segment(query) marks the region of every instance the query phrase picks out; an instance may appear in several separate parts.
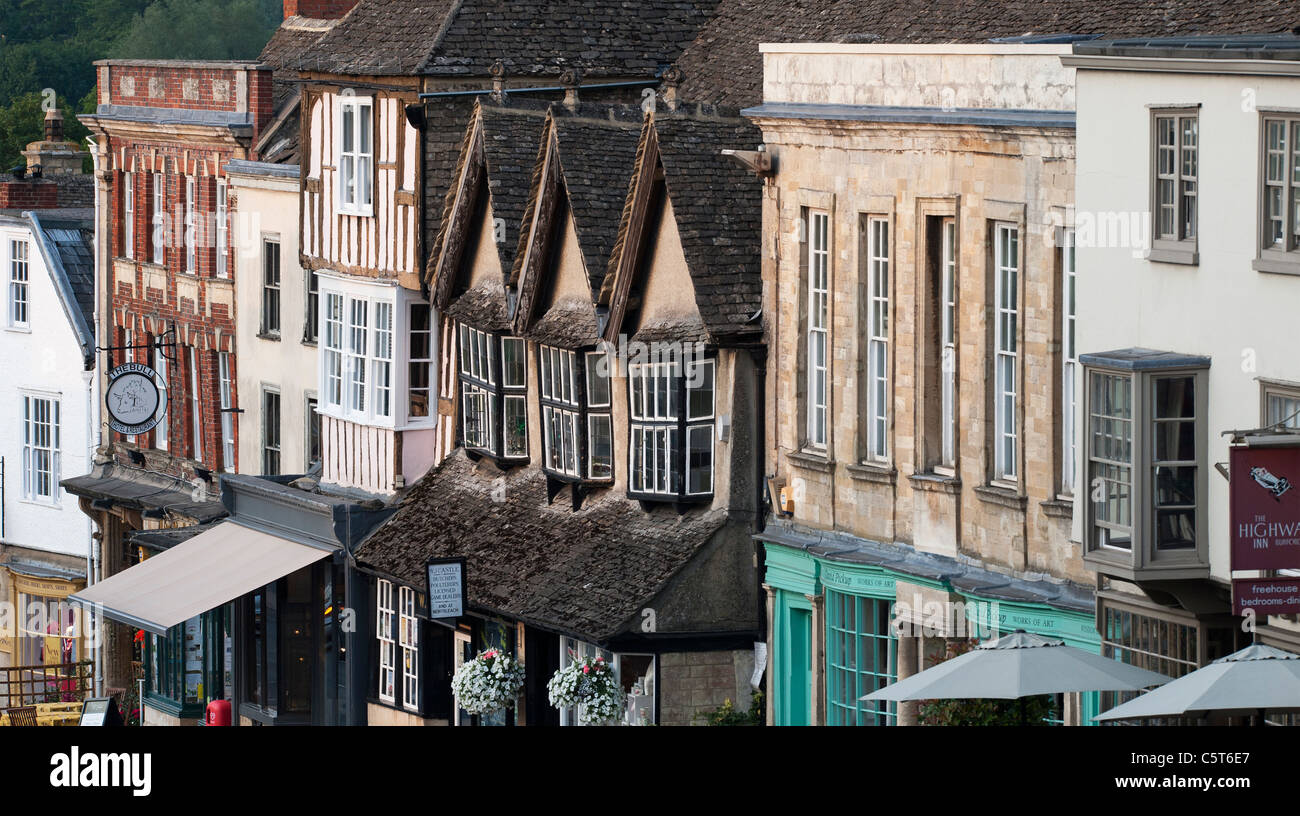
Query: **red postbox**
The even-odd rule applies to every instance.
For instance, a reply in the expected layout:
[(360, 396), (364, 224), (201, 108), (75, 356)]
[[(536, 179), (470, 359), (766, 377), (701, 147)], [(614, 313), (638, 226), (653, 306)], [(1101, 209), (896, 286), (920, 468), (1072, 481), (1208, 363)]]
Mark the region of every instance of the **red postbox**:
[(214, 700), (208, 703), (206, 710), (205, 725), (210, 726), (231, 726), (231, 703), (227, 700)]

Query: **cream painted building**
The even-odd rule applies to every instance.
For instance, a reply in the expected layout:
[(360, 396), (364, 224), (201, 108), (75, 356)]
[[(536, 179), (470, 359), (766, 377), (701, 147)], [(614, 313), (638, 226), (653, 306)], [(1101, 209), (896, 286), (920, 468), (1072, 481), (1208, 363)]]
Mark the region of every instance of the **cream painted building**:
[[(1277, 426), (1285, 433), (1300, 426), (1300, 362), (1294, 354), (1294, 311), (1300, 300), (1300, 67), (1294, 35), (1079, 43), (1064, 63), (1078, 71), (1078, 344), (1082, 364), (1078, 421), (1082, 428), (1105, 422), (1107, 436), (1079, 435), (1081, 478), (1095, 485), (1089, 501), (1075, 506), (1075, 530), (1084, 543), (1086, 563), (1100, 575), (1098, 620), (1108, 652), (1178, 676), (1245, 644), (1241, 621), (1230, 617), (1229, 488), (1226, 472), (1232, 431)], [(1295, 622), (1263, 617), (1257, 638), (1296, 652), (1300, 645)], [(1248, 570), (1234, 577), (1260, 577)]]
[[(1068, 295), (1073, 264), (1069, 233), (1075, 163), (1073, 70), (1060, 63), (1069, 46), (1034, 44), (954, 45), (765, 44), (764, 103), (744, 112), (763, 129), (769, 180), (765, 187), (764, 302), (772, 376), (767, 393), (767, 461), (777, 513), (765, 531), (772, 671), (770, 721), (779, 724), (878, 724), (915, 722), (916, 708), (877, 708), (859, 696), (931, 664), (955, 641), (1024, 629), (1097, 651), (1089, 580), (1070, 528), (1073, 484), (1071, 476)], [(1095, 701), (1062, 700), (1057, 714), (1076, 723)], [(891, 631), (893, 620), (926, 627)]]
[(299, 265), (298, 166), (240, 161), (229, 163), (236, 271), (237, 383), (238, 405), (239, 413), (223, 412), (222, 422), (238, 422), (238, 471), (250, 475), (303, 474), (321, 457), (320, 417), (316, 411), (318, 388), (318, 279)]

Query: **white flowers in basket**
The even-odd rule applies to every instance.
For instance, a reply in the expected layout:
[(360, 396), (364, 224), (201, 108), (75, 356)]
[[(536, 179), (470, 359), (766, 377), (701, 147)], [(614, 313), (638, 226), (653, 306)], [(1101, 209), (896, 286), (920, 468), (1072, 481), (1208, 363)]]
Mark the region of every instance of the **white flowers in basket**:
[(472, 660), (466, 662), (457, 670), (452, 680), (452, 689), (461, 708), (472, 714), (486, 714), (513, 707), (524, 683), (525, 671), (524, 666), (512, 656), (499, 649), (493, 648), (481, 652)]
[(553, 676), (547, 686), (550, 703), (557, 708), (577, 706), (579, 720), (585, 724), (597, 724), (621, 718), (625, 710), (624, 694), (611, 665), (602, 657), (588, 657), (576, 659)]

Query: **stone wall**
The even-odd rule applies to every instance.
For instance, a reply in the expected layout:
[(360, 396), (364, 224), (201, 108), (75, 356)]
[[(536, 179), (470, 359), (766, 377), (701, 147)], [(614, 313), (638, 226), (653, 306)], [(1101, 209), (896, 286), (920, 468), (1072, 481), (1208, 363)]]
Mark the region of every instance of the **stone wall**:
[(659, 725), (699, 725), (694, 717), (719, 708), (728, 699), (740, 711), (748, 710), (751, 698), (749, 680), (753, 667), (753, 653), (748, 650), (659, 654), (657, 668), (659, 688)]

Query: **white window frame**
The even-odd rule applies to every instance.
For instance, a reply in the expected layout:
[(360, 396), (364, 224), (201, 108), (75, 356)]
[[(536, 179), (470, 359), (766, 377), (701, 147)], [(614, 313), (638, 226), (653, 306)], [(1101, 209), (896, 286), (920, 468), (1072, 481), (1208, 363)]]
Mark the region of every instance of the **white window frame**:
[[(279, 475), (284, 472), (283, 443), (284, 434), (283, 401), (281, 391), (276, 387), (263, 386), (261, 390), (260, 410), (261, 424), (261, 474), (266, 476)], [(271, 421), (269, 406), (272, 396), (275, 402), (275, 423)], [(270, 454), (274, 454), (276, 464), (273, 474), (268, 466)]]
[[(267, 234), (262, 236), (261, 281), (261, 333), (265, 336), (277, 338), (281, 337), (282, 317), (282, 248), (279, 234)], [(274, 280), (270, 277), (273, 269)]]
[[(484, 451), (495, 457), (518, 460), (528, 458), (527, 417), (527, 344), (522, 338), (495, 334), (459, 322), (456, 326), (457, 350), (457, 381), (461, 396), (460, 443), (469, 448)], [(524, 434), (521, 447), (508, 449), (510, 436), (507, 432), (507, 424), (512, 416), (524, 418)], [(512, 358), (518, 360), (517, 377), (506, 376), (512, 372), (505, 364), (506, 344), (517, 350)], [(468, 418), (472, 416), (479, 418), (472, 428)], [(496, 371), (500, 364), (500, 384)]]
[(323, 397), (322, 404), (336, 413), (341, 413), (343, 409), (344, 393), (343, 359), (344, 349), (344, 313), (347, 297), (341, 292), (327, 291), (325, 295), (325, 308), (321, 313), (322, 326), (321, 335), (323, 342), (321, 386)]
[(122, 205), (123, 209), (123, 222), (122, 241), (123, 257), (127, 259), (134, 259), (134, 173), (126, 171), (123, 175)]
[(198, 350), (193, 346), (188, 346), (188, 360), (190, 372), (190, 394), (191, 428), (193, 449), (192, 453), (194, 461), (203, 462), (203, 442), (202, 433), (203, 429), (201, 412), (200, 389), (200, 382), (198, 368)]
[(957, 275), (957, 247), (956, 218), (948, 217), (941, 220), (941, 271), (942, 279), (940, 308), (941, 316), (941, 463), (946, 468), (955, 468), (957, 455), (957, 395), (958, 351), (956, 341), (958, 284)]
[(349, 298), (345, 311), (345, 353), (344, 364), (346, 375), (345, 411), (349, 416), (361, 420), (366, 418), (369, 402), (369, 391), (367, 383), (368, 353), (370, 346), (370, 300), (363, 298)]
[(162, 173), (153, 173), (152, 178), (152, 210), (151, 221), (152, 229), (150, 234), (152, 251), (151, 262), (157, 265), (165, 265), (165, 237), (166, 229), (165, 194), (166, 176)]
[(378, 578), (376, 588), (376, 636), (379, 643), (379, 677), (378, 696), (381, 701), (392, 704), (396, 704), (396, 646), (393, 636), (393, 625), (395, 611), (392, 582)]
[[(335, 153), (337, 160), (337, 185), (336, 192), (337, 210), (341, 213), (368, 217), (373, 214), (374, 158), (374, 107), (372, 98), (352, 95), (338, 95), (337, 102)], [(369, 128), (362, 128), (363, 109), (370, 124)], [(369, 140), (369, 150), (363, 150), (363, 136)], [(346, 146), (350, 134), (351, 150)]]
[(807, 412), (807, 438), (810, 447), (820, 450), (827, 448), (829, 433), (829, 317), (830, 312), (829, 215), (826, 211), (807, 210), (808, 233), (808, 278), (806, 351), (808, 387)]
[(543, 468), (571, 478), (580, 478), (582, 474), (581, 460), (579, 448), (581, 408), (578, 391), (578, 355), (572, 350), (538, 344), (537, 349), (539, 364), (539, 394), (542, 412)]
[(1018, 225), (1009, 223), (996, 223), (994, 230), (994, 276), (995, 280), (994, 305), (994, 377), (993, 381), (994, 403), (994, 480), (1015, 483), (1018, 478), (1019, 444), (1017, 422), (1019, 411), (1019, 350), (1020, 316), (1018, 306), (1020, 287), (1020, 233)]
[[(687, 363), (685, 368), (677, 361), (630, 364), (628, 378), (630, 414), (628, 467), (630, 492), (649, 496), (685, 498), (711, 495), (714, 488), (716, 464), (713, 438), (716, 407), (716, 361), (710, 358)], [(709, 463), (707, 487), (697, 486), (692, 490), (690, 460), (692, 450), (704, 450), (700, 440), (707, 438)], [(696, 366), (708, 368), (708, 389), (711, 393), (709, 414), (691, 413), (691, 394), (704, 388), (695, 373)], [(685, 404), (678, 404), (684, 397)]]
[(186, 261), (185, 272), (192, 275), (198, 275), (196, 206), (197, 192), (196, 179), (192, 176), (187, 176), (185, 186), (186, 201), (185, 206), (185, 233)]
[(9, 324), (10, 328), (29, 329), (31, 324), (31, 262), (30, 243), (27, 239), (10, 237), (7, 242), (9, 253), (6, 273), (9, 306), (8, 310)]
[(219, 390), (221, 414), (222, 456), (222, 471), (233, 472), (235, 468), (235, 452), (233, 400), (233, 391), (234, 383), (231, 371), (231, 352), (218, 352), (219, 370)]
[(1076, 424), (1075, 414), (1077, 409), (1076, 384), (1078, 365), (1075, 337), (1076, 315), (1075, 293), (1076, 289), (1076, 257), (1075, 232), (1073, 228), (1063, 229), (1061, 249), (1062, 291), (1061, 318), (1062, 322), (1062, 379), (1061, 383), (1062, 405), (1061, 409), (1062, 425), (1062, 456), (1061, 489), (1063, 495), (1072, 495), (1075, 487), (1078, 464)]
[(889, 434), (889, 405), (892, 397), (890, 389), (890, 352), (889, 329), (891, 300), (890, 295), (890, 268), (889, 219), (881, 216), (867, 217), (868, 243), (867, 272), (868, 276), (867, 385), (868, 394), (867, 437), (867, 460), (876, 463), (888, 463), (890, 455)]
[(61, 405), (57, 395), (23, 391), (22, 395), (22, 497), (25, 501), (56, 506), (60, 500), (61, 434)]
[(168, 350), (164, 347), (155, 347), (154, 364), (157, 385), (159, 390), (159, 412), (161, 416), (154, 428), (155, 447), (161, 450), (168, 450), (169, 438), (168, 389), (168, 376), (169, 362), (166, 356)]
[(412, 711), (419, 711), (419, 648), (418, 641), (419, 619), (416, 612), (416, 594), (414, 589), (402, 585), (399, 589), (399, 636), (398, 643), (403, 653), (402, 667), (403, 693), (402, 702), (403, 708)]
[(228, 191), (227, 182), (222, 179), (218, 179), (215, 186), (216, 198), (216, 248), (215, 271), (216, 276), (220, 278), (227, 278), (229, 274), (227, 254), (228, 248)]

